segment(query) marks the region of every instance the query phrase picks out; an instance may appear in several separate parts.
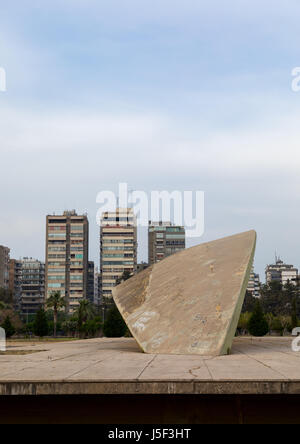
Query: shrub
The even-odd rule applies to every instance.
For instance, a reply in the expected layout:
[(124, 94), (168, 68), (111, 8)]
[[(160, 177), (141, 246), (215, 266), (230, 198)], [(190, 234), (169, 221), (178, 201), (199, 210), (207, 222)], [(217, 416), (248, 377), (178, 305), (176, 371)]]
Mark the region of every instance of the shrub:
[(43, 337), (47, 335), (49, 331), (49, 328), (47, 320), (46, 312), (42, 309), (37, 312), (35, 321), (34, 322), (33, 327), (34, 333), (36, 336)]
[(259, 301), (257, 301), (254, 311), (249, 321), (248, 328), (249, 332), (252, 336), (259, 337), (265, 336), (269, 331), (269, 328), (268, 323), (266, 319), (262, 310), (261, 305)]
[(107, 319), (104, 324), (103, 332), (106, 337), (124, 337), (127, 331), (127, 327), (122, 317), (119, 312), (118, 308), (115, 306), (109, 311)]
[(15, 329), (11, 321), (9, 316), (8, 315), (5, 319), (5, 320), (1, 326), (5, 331), (7, 339), (8, 338), (12, 337), (15, 333)]

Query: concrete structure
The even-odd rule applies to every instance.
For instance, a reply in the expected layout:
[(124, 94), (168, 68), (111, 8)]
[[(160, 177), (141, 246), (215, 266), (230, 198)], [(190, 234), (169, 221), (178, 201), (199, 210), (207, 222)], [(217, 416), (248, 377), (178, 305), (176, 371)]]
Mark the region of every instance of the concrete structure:
[(299, 393), (300, 385), (300, 353), (291, 352), (291, 337), (283, 338), (278, 337), (248, 338), (234, 338), (231, 355), (214, 357), (193, 355), (186, 356), (176, 355), (143, 354), (133, 338), (100, 338), (82, 341), (55, 343), (51, 342), (29, 344), (8, 343), (8, 352), (16, 352), (21, 350), (30, 354), (0, 356), (1, 373), (0, 378), (0, 395), (25, 395), (126, 394), (215, 394), (219, 395), (232, 394), (286, 394)]
[(10, 249), (4, 246), (0, 246), (0, 288), (8, 289), (9, 287), (9, 259)]
[(24, 258), (21, 262), (21, 281), (20, 304), (20, 310), (22, 314), (34, 314), (44, 306), (45, 300), (45, 264), (41, 261), (30, 258)]
[[(8, 355), (0, 355), (0, 423), (61, 423), (144, 424), (172, 424), (223, 423), (290, 423), (299, 422), (300, 392), (300, 353), (291, 352), (291, 338), (267, 337), (263, 338), (234, 338), (231, 356), (210, 357), (148, 354), (143, 354), (134, 339), (98, 339), (60, 343), (44, 343), (8, 344)], [(29, 353), (22, 355), (9, 355), (18, 352)]]
[(145, 352), (150, 353), (221, 355), (229, 353), (238, 323), (254, 257), (256, 238), (255, 230), (200, 245), (171, 256), (149, 268), (113, 289), (113, 297), (132, 334)]
[(88, 251), (89, 225), (87, 215), (79, 215), (74, 211), (67, 211), (62, 215), (47, 216), (46, 249), (46, 297), (48, 298), (53, 291), (58, 291), (65, 297), (67, 305), (66, 311), (71, 313), (79, 306), (79, 301), (87, 298), (88, 266)]
[(254, 271), (254, 268), (252, 267), (248, 284), (247, 291), (251, 293), (253, 297), (258, 298), (260, 298), (260, 278), (258, 273), (257, 275)]
[(176, 226), (169, 222), (153, 222), (149, 221), (148, 236), (148, 257), (149, 265), (152, 265), (173, 254), (185, 249), (185, 228), (180, 226)]
[(272, 281), (276, 281), (284, 285), (288, 282), (296, 284), (296, 280), (298, 276), (298, 269), (291, 265), (285, 264), (282, 260), (277, 258), (275, 264), (267, 265), (266, 270), (266, 282), (269, 283)]
[(126, 270), (131, 273), (136, 273), (137, 267), (137, 229), (136, 218), (132, 209), (128, 208), (124, 209), (118, 208), (114, 213), (103, 213), (101, 221), (100, 236), (100, 256), (101, 278), (101, 298), (111, 298), (113, 288), (118, 280)]
[(20, 311), (21, 307), (21, 295), (22, 273), (22, 261), (20, 260), (11, 259), (9, 263), (9, 288), (11, 292), (14, 308), (16, 311)]

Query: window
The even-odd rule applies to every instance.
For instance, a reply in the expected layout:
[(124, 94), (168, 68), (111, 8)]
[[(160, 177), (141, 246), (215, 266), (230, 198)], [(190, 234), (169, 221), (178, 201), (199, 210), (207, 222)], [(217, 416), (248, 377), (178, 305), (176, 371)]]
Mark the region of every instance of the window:
[(60, 288), (64, 287), (64, 284), (58, 283), (54, 283), (52, 284), (48, 284), (48, 288)]
[(60, 280), (64, 281), (65, 280), (65, 276), (63, 275), (49, 275), (48, 278), (48, 280)]
[(83, 232), (83, 225), (73, 225), (72, 223), (71, 228), (72, 233), (74, 231), (79, 231)]

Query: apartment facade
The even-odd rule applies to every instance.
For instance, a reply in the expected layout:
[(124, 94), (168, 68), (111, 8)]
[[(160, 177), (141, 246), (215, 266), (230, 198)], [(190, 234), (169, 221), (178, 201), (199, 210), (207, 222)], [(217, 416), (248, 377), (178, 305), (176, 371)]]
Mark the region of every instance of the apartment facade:
[(119, 208), (114, 212), (107, 212), (102, 214), (100, 232), (100, 268), (101, 278), (100, 282), (101, 290), (101, 300), (112, 297), (112, 290), (116, 283), (121, 277), (125, 271), (135, 274), (137, 270), (137, 227), (136, 218), (132, 209), (128, 208)]
[(39, 310), (44, 307), (45, 301), (45, 264), (38, 260), (30, 258), (24, 258), (21, 262), (21, 272), (19, 276), (21, 284), (20, 293), (20, 300), (19, 304), (20, 308), (20, 312), (23, 314), (35, 314)]
[(94, 304), (95, 290), (95, 268), (94, 263), (93, 261), (89, 261), (88, 264), (88, 274), (87, 293), (87, 299), (93, 304)]
[(247, 291), (251, 293), (253, 297), (258, 298), (260, 298), (260, 279), (259, 274), (255, 273), (253, 267), (251, 271), (251, 272), (247, 289)]
[(60, 215), (47, 216), (46, 229), (46, 298), (49, 298), (52, 292), (59, 291), (66, 301), (66, 313), (72, 313), (78, 306), (80, 300), (87, 298), (88, 270), (88, 257), (89, 225), (87, 215), (77, 215), (76, 211), (67, 211)]
[(20, 260), (10, 259), (9, 266), (9, 288), (11, 292), (14, 308), (17, 312), (21, 310), (21, 296), (22, 274), (22, 261)]
[(10, 249), (4, 246), (0, 246), (0, 288), (9, 289), (9, 267), (10, 253)]
[(100, 305), (101, 301), (100, 294), (101, 287), (100, 286), (100, 281), (101, 283), (99, 268), (97, 267), (95, 267), (94, 280), (94, 303), (96, 306)]
[(185, 249), (186, 245), (185, 234), (185, 228), (181, 226), (176, 226), (169, 222), (153, 222), (149, 221), (148, 234), (148, 261), (150, 266), (160, 261), (169, 256)]
[(281, 259), (276, 259), (276, 264), (267, 265), (266, 270), (266, 282), (269, 283), (272, 281), (277, 281), (284, 285), (288, 282), (292, 283), (296, 285), (296, 280), (298, 276), (298, 269), (291, 265), (285, 264)]

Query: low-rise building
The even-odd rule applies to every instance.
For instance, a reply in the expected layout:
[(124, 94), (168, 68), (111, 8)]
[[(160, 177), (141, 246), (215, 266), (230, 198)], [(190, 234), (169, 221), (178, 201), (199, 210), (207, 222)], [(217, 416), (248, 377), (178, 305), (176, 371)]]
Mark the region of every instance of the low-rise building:
[(20, 260), (11, 259), (9, 263), (9, 288), (11, 292), (14, 308), (16, 311), (20, 311), (21, 307), (21, 299), (22, 277), (22, 261)]
[(276, 264), (267, 265), (266, 270), (266, 282), (269, 283), (272, 281), (280, 282), (283, 286), (288, 282), (295, 284), (298, 277), (298, 269), (291, 265), (286, 264), (280, 259), (276, 258)]

